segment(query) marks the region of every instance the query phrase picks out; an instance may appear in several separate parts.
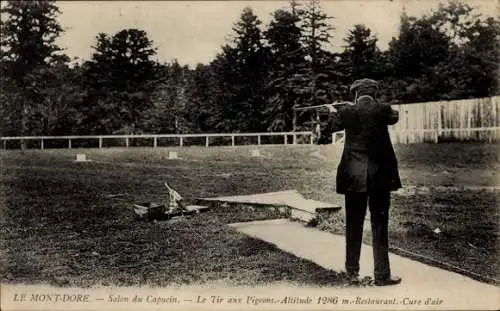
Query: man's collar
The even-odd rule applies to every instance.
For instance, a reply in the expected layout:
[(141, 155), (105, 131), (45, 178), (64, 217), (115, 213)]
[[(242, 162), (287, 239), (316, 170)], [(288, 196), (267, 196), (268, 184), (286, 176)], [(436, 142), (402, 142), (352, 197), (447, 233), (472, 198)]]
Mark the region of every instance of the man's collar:
[(375, 102), (375, 100), (372, 96), (368, 95), (363, 95), (357, 98), (357, 103), (360, 104), (371, 103)]

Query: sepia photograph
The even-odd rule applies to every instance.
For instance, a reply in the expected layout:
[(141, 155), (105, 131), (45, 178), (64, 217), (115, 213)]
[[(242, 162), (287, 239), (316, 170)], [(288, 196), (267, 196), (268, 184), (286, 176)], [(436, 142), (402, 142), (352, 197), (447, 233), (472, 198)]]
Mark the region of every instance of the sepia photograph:
[(500, 2), (492, 0), (403, 0), (86, 1), (10, 0), (0, 2), (0, 310), (461, 310), (500, 310)]

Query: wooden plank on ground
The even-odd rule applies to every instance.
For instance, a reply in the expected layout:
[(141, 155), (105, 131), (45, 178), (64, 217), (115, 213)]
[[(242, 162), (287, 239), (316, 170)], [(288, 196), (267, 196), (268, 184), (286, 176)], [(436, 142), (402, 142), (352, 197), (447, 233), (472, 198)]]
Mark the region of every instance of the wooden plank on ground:
[(264, 193), (247, 195), (231, 196), (197, 199), (202, 202), (210, 202), (233, 203), (262, 205), (283, 206), (287, 206), (293, 209), (305, 211), (311, 213), (315, 213), (320, 210), (339, 210), (341, 206), (334, 204), (304, 198), (297, 190), (287, 190), (278, 192)]

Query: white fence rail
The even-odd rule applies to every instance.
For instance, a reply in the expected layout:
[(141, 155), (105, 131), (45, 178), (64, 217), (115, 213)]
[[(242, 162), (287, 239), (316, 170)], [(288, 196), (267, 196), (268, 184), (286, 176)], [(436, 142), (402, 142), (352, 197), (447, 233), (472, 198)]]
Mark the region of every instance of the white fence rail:
[[(186, 139), (193, 138), (202, 139), (205, 147), (214, 146), (214, 142), (211, 143), (211, 139), (223, 138), (230, 139), (230, 142), (223, 144), (229, 146), (243, 145), (238, 143), (236, 139), (241, 138), (245, 139), (254, 138), (254, 142), (245, 141), (245, 145), (281, 144), (285, 145), (310, 144), (314, 144), (312, 132), (307, 131), (301, 132), (278, 132), (256, 133), (222, 133), (200, 134), (152, 134), (130, 135), (98, 135), (66, 136), (35, 136), (13, 137), (0, 137), (0, 141), (2, 141), (3, 149), (10, 149), (9, 142), (18, 142), (21, 146), (27, 142), (34, 141), (38, 142), (38, 148), (45, 149), (47, 141), (65, 141), (65, 147), (70, 149), (74, 147), (74, 142), (85, 140), (88, 146), (90, 141), (98, 144), (94, 147), (102, 148), (106, 147), (105, 143), (114, 140), (115, 144), (117, 139), (122, 141), (125, 144), (119, 146), (130, 147), (134, 141), (147, 139), (151, 140), (149, 146), (155, 148), (162, 147), (161, 140), (170, 139), (176, 140), (175, 142), (162, 146), (185, 146)], [(273, 142), (269, 143), (263, 142), (263, 137), (274, 137)], [(195, 145), (202, 145), (199, 141)], [(280, 141), (278, 144), (274, 141)]]

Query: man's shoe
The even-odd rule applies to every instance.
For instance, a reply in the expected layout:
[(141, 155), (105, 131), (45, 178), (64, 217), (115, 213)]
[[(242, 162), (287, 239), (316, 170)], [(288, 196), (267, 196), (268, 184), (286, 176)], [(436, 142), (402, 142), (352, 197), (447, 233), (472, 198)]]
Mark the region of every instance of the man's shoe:
[(350, 285), (357, 285), (361, 283), (361, 279), (360, 279), (359, 275), (355, 274), (349, 274), (348, 277), (348, 281)]
[(402, 282), (401, 278), (394, 276), (392, 276), (384, 279), (375, 279), (375, 282), (374, 282), (376, 286), (383, 286), (396, 285)]

